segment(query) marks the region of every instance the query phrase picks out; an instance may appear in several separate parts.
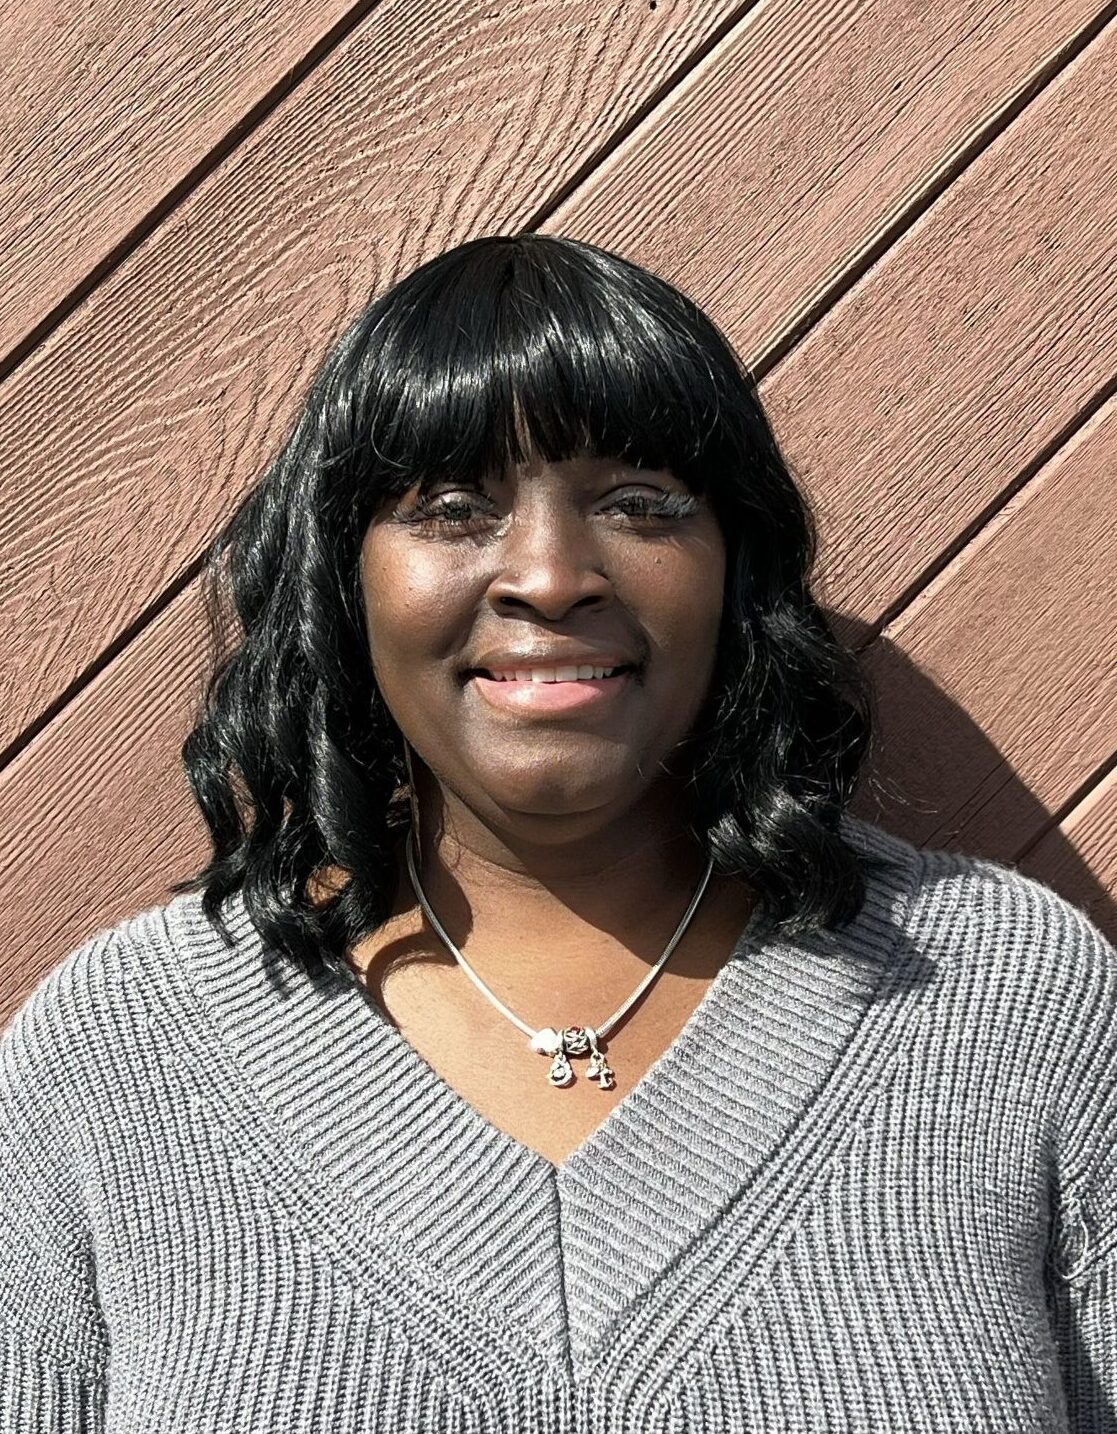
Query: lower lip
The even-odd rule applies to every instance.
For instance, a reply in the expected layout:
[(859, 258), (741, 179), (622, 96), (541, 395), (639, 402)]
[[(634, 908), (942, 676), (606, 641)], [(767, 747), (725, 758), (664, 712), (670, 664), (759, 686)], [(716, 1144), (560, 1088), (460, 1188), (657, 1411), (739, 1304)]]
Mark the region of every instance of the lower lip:
[(551, 714), (582, 710), (607, 703), (625, 689), (633, 674), (631, 670), (608, 677), (573, 681), (541, 682), (494, 679), (474, 674), (470, 680), (487, 703), (496, 709), (524, 714)]

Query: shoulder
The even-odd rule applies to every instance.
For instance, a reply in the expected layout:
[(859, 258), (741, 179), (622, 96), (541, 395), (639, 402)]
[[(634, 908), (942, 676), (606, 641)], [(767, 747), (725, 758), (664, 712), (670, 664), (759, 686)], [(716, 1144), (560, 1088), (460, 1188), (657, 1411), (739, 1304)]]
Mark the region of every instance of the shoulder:
[(887, 861), (893, 870), (881, 880), (906, 895), (902, 906), (909, 937), (919, 937), (937, 958), (994, 966), (1012, 963), (1050, 967), (1070, 980), (1091, 983), (1112, 981), (1117, 973), (1117, 951), (1087, 913), (1046, 883), (1009, 864), (986, 857), (943, 848), (917, 846), (871, 822), (846, 813), (842, 820), (842, 834), (856, 849)]
[(993, 1054), (1011, 1076), (1020, 1097), (1025, 1088), (1041, 1095), (1048, 1133), (1061, 1178), (1071, 1190), (1105, 1191), (1105, 1199), (1117, 1204), (1117, 968), (1117, 949), (1088, 914), (1048, 884), (1004, 862), (945, 850), (922, 849), (922, 873), (910, 914), (909, 940), (933, 960), (940, 977), (938, 1018), (944, 1026)]
[(1052, 988), (1063, 987), (1069, 998), (1088, 1001), (1117, 992), (1117, 952), (1104, 933), (1081, 908), (1044, 881), (998, 860), (945, 850), (925, 848), (915, 914), (930, 939), (960, 960), (1001, 975), (1010, 970), (1027, 973)]
[(871, 880), (901, 898), (891, 903), (901, 958), (906, 950), (908, 969), (929, 985), (929, 1004), (939, 1004), (939, 1017), (957, 1027), (980, 1027), (987, 1039), (1034, 1051), (1052, 1071), (1052, 1080), (1063, 1080), (1059, 1072), (1092, 1052), (1098, 1061), (1117, 1057), (1117, 950), (1088, 914), (1048, 884), (1002, 861), (942, 848), (918, 847), (867, 822), (853, 822), (849, 832), (855, 844), (894, 860), (894, 868)]
[(976, 1070), (996, 1070), (1016, 1102), (1033, 1102), (1067, 1204), (1081, 1224), (1108, 1231), (1108, 1239), (1117, 1249), (1117, 949), (1088, 913), (1045, 882), (1005, 862), (946, 849), (920, 848), (860, 821), (850, 831), (856, 843), (895, 858), (900, 873), (876, 878), (887, 890), (903, 890), (903, 900), (895, 904), (903, 968), (925, 988), (924, 1016)]
[(200, 897), (190, 893), (128, 915), (88, 935), (47, 970), (23, 1000), (0, 1033), (0, 1099), (25, 1109), (69, 1117), (79, 1105), (88, 1108), (112, 1078), (123, 1078), (152, 1040), (151, 1019), (174, 1003), (174, 985), (167, 978), (168, 964), (185, 955), (175, 941), (177, 915), (200, 904)]
[(96, 1292), (95, 1232), (98, 1215), (118, 1174), (153, 1169), (153, 1146), (139, 1133), (159, 1104), (172, 1116), (180, 1107), (167, 1098), (150, 1017), (167, 989), (157, 974), (167, 963), (166, 914), (170, 903), (132, 915), (90, 934), (53, 965), (30, 991), (0, 1034), (0, 1183), (7, 1197), (0, 1204), (0, 1306), (18, 1299), (20, 1340), (33, 1355), (76, 1367), (89, 1378), (103, 1377), (108, 1339)]

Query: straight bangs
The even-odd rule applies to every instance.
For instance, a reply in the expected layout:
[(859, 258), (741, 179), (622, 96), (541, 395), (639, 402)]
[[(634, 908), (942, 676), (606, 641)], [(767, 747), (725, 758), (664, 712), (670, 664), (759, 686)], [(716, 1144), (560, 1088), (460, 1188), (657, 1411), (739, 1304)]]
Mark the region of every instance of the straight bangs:
[(351, 454), (373, 494), (397, 495), (418, 481), (422, 490), (449, 477), (476, 487), (538, 457), (553, 463), (585, 455), (621, 459), (635, 467), (670, 471), (693, 492), (704, 493), (711, 471), (730, 471), (739, 446), (718, 419), (736, 406), (725, 401), (727, 385), (745, 385), (734, 353), (694, 304), (646, 272), (603, 250), (557, 238), (527, 243), (512, 238), (471, 242), (418, 268), (379, 300), (362, 345), (361, 366), (366, 375), (360, 424)]

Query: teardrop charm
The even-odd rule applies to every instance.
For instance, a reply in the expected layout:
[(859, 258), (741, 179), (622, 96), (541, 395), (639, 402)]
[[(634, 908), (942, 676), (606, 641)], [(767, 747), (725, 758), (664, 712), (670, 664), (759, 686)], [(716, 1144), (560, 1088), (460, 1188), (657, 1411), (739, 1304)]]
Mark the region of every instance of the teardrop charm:
[(548, 1080), (552, 1085), (564, 1086), (570, 1083), (574, 1077), (572, 1068), (563, 1051), (559, 1050), (555, 1055), (548, 1072)]

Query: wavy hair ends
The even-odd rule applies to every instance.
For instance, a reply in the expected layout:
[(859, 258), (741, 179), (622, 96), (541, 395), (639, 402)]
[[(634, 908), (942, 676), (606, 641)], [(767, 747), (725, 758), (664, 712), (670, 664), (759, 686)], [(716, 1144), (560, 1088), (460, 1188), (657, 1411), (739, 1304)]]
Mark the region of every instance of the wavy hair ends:
[[(587, 453), (672, 472), (693, 491), (707, 493), (726, 540), (727, 576), (715, 676), (697, 725), (679, 750), (694, 797), (694, 830), (721, 873), (741, 875), (756, 889), (765, 917), (787, 934), (834, 928), (854, 918), (865, 897), (865, 874), (879, 859), (855, 851), (838, 833), (872, 735), (872, 693), (855, 656), (839, 644), (807, 584), (816, 549), (815, 523), (771, 432), (752, 379), (716, 325), (685, 295), (661, 278), (607, 250), (571, 238), (525, 233), (476, 238), (434, 257), (368, 303), (327, 352), (277, 454), (207, 549), (204, 591), (214, 648), (211, 670), (181, 757), (213, 846), (210, 861), (173, 891), (203, 891), (203, 910), (232, 945), (221, 906), (236, 891), (266, 944), (318, 976), (325, 970), (352, 979), (346, 956), (356, 942), (383, 924), (395, 902), (397, 839), (409, 822), (403, 739), (375, 684), (367, 643), (360, 578), (360, 542), (383, 502), (449, 471), (468, 484), (540, 456), (551, 463)], [(233, 621), (239, 630), (229, 651), (219, 648)]]

